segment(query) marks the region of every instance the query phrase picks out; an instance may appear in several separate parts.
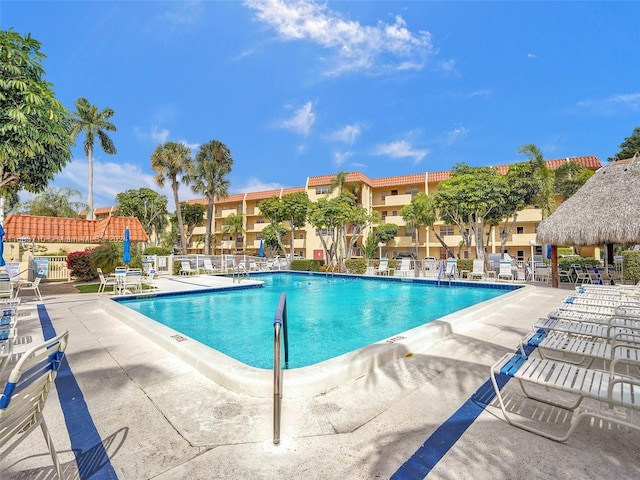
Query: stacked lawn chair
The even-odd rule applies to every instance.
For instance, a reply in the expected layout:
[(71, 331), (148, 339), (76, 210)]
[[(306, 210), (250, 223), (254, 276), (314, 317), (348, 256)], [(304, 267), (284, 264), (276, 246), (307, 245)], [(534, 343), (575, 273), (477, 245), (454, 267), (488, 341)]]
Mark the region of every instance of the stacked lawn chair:
[[(505, 355), (491, 367), (491, 378), (503, 416), (512, 425), (557, 441), (566, 441), (583, 419), (589, 418), (640, 430), (640, 423), (632, 418), (640, 408), (640, 290), (636, 287), (581, 285), (553, 312), (535, 323), (533, 331), (523, 339), (516, 353)], [(517, 379), (526, 397), (575, 413), (568, 428), (561, 434), (536, 427), (536, 422), (519, 420), (509, 412), (497, 380), (498, 374)], [(597, 400), (604, 408), (595, 411), (578, 409), (583, 399)], [(533, 394), (533, 385), (543, 386), (546, 391), (543, 395)], [(558, 395), (576, 400), (573, 404), (555, 401)], [(546, 393), (554, 390), (554, 399)]]
[(3, 298), (0, 302), (0, 365), (0, 377), (6, 383), (0, 383), (0, 462), (12, 452), (28, 435), (39, 427), (42, 432), (51, 456), (57, 478), (63, 479), (62, 469), (52, 442), (43, 414), (45, 403), (53, 384), (64, 355), (68, 339), (68, 331), (34, 346), (22, 353), (7, 377), (3, 372), (9, 363), (13, 354), (13, 345), (17, 335), (20, 299), (7, 300)]

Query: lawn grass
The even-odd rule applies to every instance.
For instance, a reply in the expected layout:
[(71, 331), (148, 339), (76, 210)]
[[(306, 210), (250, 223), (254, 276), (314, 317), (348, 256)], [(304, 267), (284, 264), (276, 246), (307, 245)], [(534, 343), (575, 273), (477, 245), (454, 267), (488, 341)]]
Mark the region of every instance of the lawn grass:
[[(87, 284), (73, 285), (78, 289), (80, 293), (97, 293), (99, 288), (101, 284), (99, 283), (93, 283), (91, 284)], [(151, 288), (147, 285), (142, 284), (142, 290), (146, 290)], [(109, 285), (107, 288), (107, 292), (111, 293), (113, 286)]]

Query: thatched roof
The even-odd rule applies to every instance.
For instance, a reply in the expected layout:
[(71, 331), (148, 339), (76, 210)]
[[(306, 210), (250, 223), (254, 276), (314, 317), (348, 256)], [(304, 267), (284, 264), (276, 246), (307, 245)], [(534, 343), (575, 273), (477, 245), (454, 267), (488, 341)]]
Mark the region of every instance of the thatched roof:
[(631, 160), (607, 165), (599, 170), (571, 197), (561, 204), (553, 214), (541, 222), (537, 230), (537, 242), (555, 245), (595, 246), (607, 243), (620, 244), (640, 243), (640, 160)]

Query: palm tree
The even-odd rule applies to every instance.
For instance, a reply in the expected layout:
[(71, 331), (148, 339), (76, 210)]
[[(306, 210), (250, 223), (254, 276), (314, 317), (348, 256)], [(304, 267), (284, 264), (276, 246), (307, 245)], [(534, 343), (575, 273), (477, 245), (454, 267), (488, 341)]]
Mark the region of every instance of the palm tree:
[(534, 170), (533, 174), (536, 183), (538, 191), (534, 199), (534, 203), (540, 207), (542, 211), (542, 219), (548, 217), (554, 209), (554, 198), (553, 194), (554, 178), (554, 173), (547, 168), (542, 151), (534, 144), (525, 144), (519, 148), (518, 153), (528, 156), (529, 161), (533, 164)]
[(241, 234), (245, 232), (244, 225), (244, 214), (231, 214), (224, 219), (223, 227), (221, 232), (230, 234), (236, 240), (237, 234)]
[(193, 164), (190, 153), (190, 149), (181, 143), (172, 142), (168, 142), (157, 147), (152, 154), (151, 159), (151, 165), (156, 173), (155, 180), (160, 187), (164, 186), (166, 180), (170, 180), (176, 208), (176, 213), (180, 238), (180, 245), (182, 254), (186, 252), (186, 240), (183, 217), (181, 211), (178, 193), (179, 185), (180, 181), (185, 184), (189, 184), (191, 175), (193, 171)]
[(214, 225), (214, 204), (215, 198), (226, 198), (229, 194), (228, 190), (230, 183), (226, 176), (230, 172), (234, 161), (231, 155), (230, 149), (224, 144), (218, 140), (214, 140), (201, 146), (195, 158), (195, 166), (192, 181), (192, 191), (203, 194), (208, 200), (206, 215), (205, 254), (210, 255), (210, 243), (211, 233), (215, 230)]
[(92, 220), (94, 207), (93, 198), (93, 153), (96, 134), (101, 147), (104, 152), (110, 155), (118, 153), (111, 138), (107, 135), (106, 131), (117, 131), (115, 125), (108, 120), (114, 115), (114, 111), (110, 108), (105, 108), (100, 112), (96, 106), (90, 104), (86, 98), (80, 98), (75, 102), (76, 110), (72, 115), (72, 135), (74, 139), (82, 132), (86, 132), (84, 143), (84, 151), (87, 157), (88, 163), (88, 189), (87, 212), (87, 219)]

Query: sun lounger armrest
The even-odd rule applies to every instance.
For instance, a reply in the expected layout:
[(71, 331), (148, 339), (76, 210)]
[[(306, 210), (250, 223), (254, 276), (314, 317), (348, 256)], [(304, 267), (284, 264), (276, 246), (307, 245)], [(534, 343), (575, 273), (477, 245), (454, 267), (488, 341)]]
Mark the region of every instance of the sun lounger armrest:
[[(613, 378), (609, 381), (607, 395), (609, 406), (611, 408), (615, 405), (621, 405), (630, 406), (624, 404), (631, 399), (639, 398), (640, 392), (640, 378), (637, 378), (629, 376), (622, 376), (618, 375), (617, 378)], [(633, 407), (636, 410), (638, 410), (638, 405), (636, 400)]]

